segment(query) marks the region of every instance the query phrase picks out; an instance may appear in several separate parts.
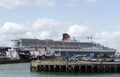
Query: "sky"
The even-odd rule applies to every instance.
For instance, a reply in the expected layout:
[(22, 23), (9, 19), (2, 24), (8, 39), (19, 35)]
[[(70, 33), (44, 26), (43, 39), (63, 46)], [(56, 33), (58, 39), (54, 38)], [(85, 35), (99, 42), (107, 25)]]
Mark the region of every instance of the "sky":
[(75, 39), (81, 41), (89, 41), (91, 40), (86, 38), (89, 36), (92, 36), (92, 41), (99, 43), (103, 44), (102, 45), (117, 49), (119, 52), (120, 50), (120, 21), (119, 23), (120, 17), (120, 0), (0, 0), (0, 46), (7, 46), (11, 45), (11, 40), (15, 39), (24, 38), (29, 38), (46, 39), (61, 40), (62, 38), (62, 34), (64, 33), (68, 33), (71, 37), (71, 39)]

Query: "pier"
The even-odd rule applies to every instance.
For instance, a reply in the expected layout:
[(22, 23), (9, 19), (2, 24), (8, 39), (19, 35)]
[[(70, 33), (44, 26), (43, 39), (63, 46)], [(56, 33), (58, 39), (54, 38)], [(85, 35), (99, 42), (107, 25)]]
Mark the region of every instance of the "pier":
[(36, 60), (34, 61), (32, 61), (30, 67), (30, 71), (33, 72), (59, 72), (63, 73), (61, 72), (70, 73), (120, 73), (120, 62), (95, 62), (83, 61), (71, 62), (59, 61), (55, 60), (57, 61), (52, 60), (54, 61), (45, 60), (47, 61)]

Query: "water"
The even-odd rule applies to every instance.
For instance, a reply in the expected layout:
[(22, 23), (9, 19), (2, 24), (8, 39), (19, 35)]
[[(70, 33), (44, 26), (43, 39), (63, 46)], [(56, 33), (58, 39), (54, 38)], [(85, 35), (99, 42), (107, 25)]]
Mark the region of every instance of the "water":
[(30, 66), (30, 64), (28, 63), (22, 63), (20, 64), (10, 64), (0, 65), (0, 77), (120, 77), (120, 74), (71, 74), (65, 73), (67, 74), (63, 73), (62, 74), (60, 73), (42, 73), (38, 72), (40, 73), (34, 72), (30, 72), (29, 68)]

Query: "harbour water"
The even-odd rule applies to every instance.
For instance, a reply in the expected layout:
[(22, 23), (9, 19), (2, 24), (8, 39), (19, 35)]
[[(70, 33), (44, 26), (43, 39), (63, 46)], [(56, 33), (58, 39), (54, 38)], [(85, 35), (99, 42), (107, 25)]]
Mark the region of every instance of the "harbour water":
[(18, 64), (8, 64), (0, 65), (0, 77), (120, 77), (120, 74), (111, 74), (113, 73), (105, 74), (75, 74), (65, 73), (67, 74), (63, 73), (62, 74), (60, 73), (46, 73), (34, 72), (30, 72), (30, 64), (28, 63), (22, 63)]

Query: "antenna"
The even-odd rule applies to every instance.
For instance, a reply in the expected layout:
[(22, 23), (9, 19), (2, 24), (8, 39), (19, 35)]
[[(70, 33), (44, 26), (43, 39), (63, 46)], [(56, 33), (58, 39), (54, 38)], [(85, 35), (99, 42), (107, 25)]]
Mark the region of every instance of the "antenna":
[(93, 37), (91, 36), (87, 36), (88, 42), (93, 42)]

